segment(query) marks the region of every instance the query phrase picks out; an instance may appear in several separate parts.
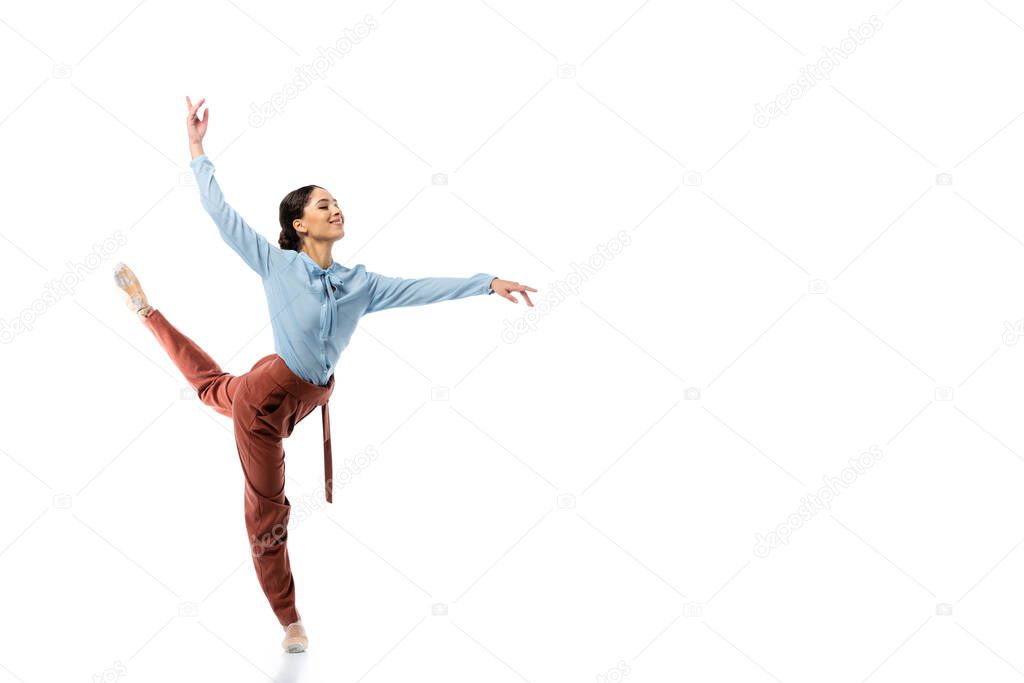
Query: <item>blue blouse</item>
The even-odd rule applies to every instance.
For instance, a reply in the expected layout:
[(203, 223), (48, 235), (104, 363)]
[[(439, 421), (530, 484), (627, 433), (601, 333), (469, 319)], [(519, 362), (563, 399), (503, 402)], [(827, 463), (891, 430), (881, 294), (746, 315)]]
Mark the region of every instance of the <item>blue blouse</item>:
[(226, 202), (215, 178), (213, 162), (204, 154), (193, 158), (190, 165), (197, 179), (202, 205), (213, 219), (223, 239), (262, 280), (271, 319), (275, 351), (295, 374), (313, 384), (326, 385), (359, 320), (364, 314), (396, 307), (421, 305), (447, 300), (492, 293), (490, 283), (496, 276), (482, 272), (467, 278), (433, 277), (406, 279), (385, 276), (365, 269), (362, 263), (350, 268), (334, 262), (325, 270), (304, 252), (280, 249), (255, 230)]

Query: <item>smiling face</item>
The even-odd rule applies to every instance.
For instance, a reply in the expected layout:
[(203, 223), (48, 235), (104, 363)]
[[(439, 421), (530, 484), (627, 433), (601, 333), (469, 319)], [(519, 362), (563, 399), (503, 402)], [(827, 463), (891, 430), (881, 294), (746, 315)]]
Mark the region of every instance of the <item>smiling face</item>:
[(331, 243), (341, 239), (344, 235), (344, 216), (336, 199), (325, 189), (317, 187), (312, 190), (308, 201), (305, 206), (302, 218), (293, 220), (293, 226), (305, 241), (321, 241)]

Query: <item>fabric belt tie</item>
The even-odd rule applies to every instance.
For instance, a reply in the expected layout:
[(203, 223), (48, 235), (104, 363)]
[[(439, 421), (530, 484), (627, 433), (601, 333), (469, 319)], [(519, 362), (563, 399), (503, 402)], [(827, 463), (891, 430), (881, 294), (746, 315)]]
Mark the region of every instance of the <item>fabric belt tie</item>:
[(266, 364), (266, 371), (272, 379), (288, 393), (300, 401), (321, 405), (325, 483), (325, 498), (328, 503), (333, 503), (333, 470), (329, 408), (328, 403), (335, 385), (335, 374), (331, 375), (326, 385), (313, 384), (295, 374), (278, 354), (271, 354), (259, 360), (253, 368)]
[(325, 486), (325, 498), (328, 503), (332, 503), (333, 464), (332, 459), (331, 434), (330, 428), (329, 407), (327, 401), (321, 405), (323, 438), (324, 462)]

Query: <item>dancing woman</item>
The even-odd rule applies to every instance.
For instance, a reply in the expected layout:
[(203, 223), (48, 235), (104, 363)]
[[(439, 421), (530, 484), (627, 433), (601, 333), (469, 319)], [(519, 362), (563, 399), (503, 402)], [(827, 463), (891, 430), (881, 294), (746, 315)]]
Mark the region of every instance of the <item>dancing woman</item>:
[(510, 292), (520, 292), (530, 307), (530, 287), (482, 272), (467, 278), (434, 277), (407, 279), (379, 275), (358, 264), (350, 268), (333, 261), (332, 246), (344, 236), (344, 216), (335, 198), (323, 187), (308, 185), (288, 193), (279, 205), (279, 249), (254, 229), (225, 201), (214, 175), (214, 166), (201, 145), (207, 130), (209, 107), (201, 119), (196, 115), (206, 98), (194, 104), (186, 97), (191, 166), (198, 184), (202, 205), (213, 219), (223, 239), (262, 280), (271, 320), (275, 352), (259, 359), (248, 372), (236, 376), (226, 372), (191, 339), (179, 331), (148, 300), (135, 274), (121, 262), (115, 268), (115, 281), (125, 294), (127, 305), (137, 313), (205, 404), (233, 421), (236, 445), (245, 480), (244, 513), (257, 577), (273, 611), (286, 633), (281, 646), (288, 652), (303, 652), (309, 643), (295, 604), (295, 590), (287, 550), (287, 528), (291, 505), (284, 492), (285, 470), (283, 439), (290, 436), (295, 426), (320, 405), (324, 438), (325, 498), (332, 502), (331, 442), (328, 401), (334, 390), (334, 369), (360, 318), (370, 312), (493, 293), (518, 304)]

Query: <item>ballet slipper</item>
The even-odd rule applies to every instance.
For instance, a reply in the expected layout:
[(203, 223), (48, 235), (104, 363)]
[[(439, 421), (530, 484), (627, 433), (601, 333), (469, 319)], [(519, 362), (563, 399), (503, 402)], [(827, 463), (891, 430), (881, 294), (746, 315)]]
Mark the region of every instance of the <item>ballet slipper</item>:
[(149, 305), (148, 300), (137, 278), (132, 270), (122, 262), (115, 265), (114, 275), (115, 281), (118, 286), (125, 294), (126, 305), (141, 317), (146, 317), (152, 312), (153, 307)]
[(301, 620), (290, 624), (285, 629), (286, 636), (282, 641), (282, 646), (284, 650), (290, 653), (300, 653), (306, 650), (308, 646), (308, 640), (303, 626)]

